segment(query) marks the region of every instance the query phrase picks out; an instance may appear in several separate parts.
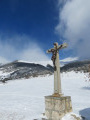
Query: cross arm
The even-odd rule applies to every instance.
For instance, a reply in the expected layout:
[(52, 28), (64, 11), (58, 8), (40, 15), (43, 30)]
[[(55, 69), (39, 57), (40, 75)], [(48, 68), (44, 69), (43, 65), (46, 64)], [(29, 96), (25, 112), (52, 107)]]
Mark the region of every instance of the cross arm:
[(68, 46), (67, 43), (66, 43), (59, 45), (57, 49), (59, 50), (60, 49), (66, 48)]
[(48, 50), (47, 49), (46, 53), (50, 53), (54, 51), (55, 49), (56, 48), (52, 48)]

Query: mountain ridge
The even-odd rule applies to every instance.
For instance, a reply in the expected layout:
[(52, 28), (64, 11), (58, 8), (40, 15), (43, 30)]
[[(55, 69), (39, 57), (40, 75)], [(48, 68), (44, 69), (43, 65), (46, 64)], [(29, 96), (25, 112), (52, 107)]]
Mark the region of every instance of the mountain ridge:
[[(21, 61), (16, 60), (10, 63), (5, 64), (0, 66), (0, 81), (3, 82), (8, 81), (6, 80), (11, 80), (24, 78), (27, 79), (31, 77), (33, 77), (44, 76), (48, 74), (48, 75), (52, 75), (54, 72), (54, 71), (53, 67), (49, 64), (46, 65), (48, 66), (44, 66), (40, 64), (33, 63)], [(76, 61), (69, 63), (66, 64), (60, 68), (61, 72), (74, 71), (78, 72), (76, 71), (90, 72), (89, 65), (90, 67), (90, 60), (86, 60), (82, 61)]]
[(17, 60), (15, 61), (14, 61), (10, 63), (5, 64), (0, 66), (0, 71), (2, 72), (0, 78), (1, 81), (5, 81), (14, 79), (27, 78), (40, 76), (49, 74), (49, 75), (53, 74), (53, 68), (50, 66), (45, 67), (45, 66), (39, 64), (31, 63), (20, 62)]
[(89, 70), (90, 60), (84, 60), (82, 61), (78, 61), (72, 62), (67, 64), (62, 67), (61, 68), (61, 72), (72, 71), (72, 70), (77, 71), (90, 72)]

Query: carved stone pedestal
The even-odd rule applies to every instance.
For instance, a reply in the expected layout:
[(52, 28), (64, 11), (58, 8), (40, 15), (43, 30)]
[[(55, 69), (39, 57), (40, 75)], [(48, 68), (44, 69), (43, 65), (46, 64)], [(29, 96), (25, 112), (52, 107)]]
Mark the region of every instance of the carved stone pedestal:
[(45, 114), (48, 119), (49, 120), (61, 120), (62, 117), (67, 113), (72, 112), (72, 110), (71, 97), (69, 96), (60, 96), (56, 97), (52, 96), (46, 96), (45, 99)]

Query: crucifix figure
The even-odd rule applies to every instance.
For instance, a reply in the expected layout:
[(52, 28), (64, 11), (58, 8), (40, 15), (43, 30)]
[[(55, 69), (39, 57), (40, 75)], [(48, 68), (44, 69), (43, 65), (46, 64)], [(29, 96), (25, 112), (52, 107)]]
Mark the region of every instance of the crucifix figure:
[(62, 95), (61, 84), (60, 72), (60, 68), (59, 57), (59, 50), (63, 48), (66, 48), (67, 46), (67, 44), (66, 43), (59, 45), (58, 45), (57, 41), (55, 44), (54, 42), (54, 48), (49, 49), (47, 52), (48, 53), (52, 53), (52, 57), (51, 60), (53, 61), (54, 71), (54, 94), (52, 95), (57, 96), (61, 96)]

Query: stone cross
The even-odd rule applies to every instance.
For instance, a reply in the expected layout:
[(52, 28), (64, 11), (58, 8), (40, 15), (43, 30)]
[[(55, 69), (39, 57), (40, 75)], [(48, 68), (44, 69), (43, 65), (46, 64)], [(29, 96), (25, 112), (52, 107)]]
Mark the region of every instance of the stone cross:
[(66, 43), (59, 45), (58, 45), (57, 41), (55, 44), (54, 42), (54, 48), (50, 48), (52, 49), (47, 50), (47, 53), (52, 53), (52, 57), (51, 60), (53, 61), (54, 69), (54, 92), (53, 96), (61, 96), (62, 95), (61, 84), (60, 72), (60, 68), (59, 55), (59, 50), (63, 48), (66, 48), (67, 46), (67, 44)]

